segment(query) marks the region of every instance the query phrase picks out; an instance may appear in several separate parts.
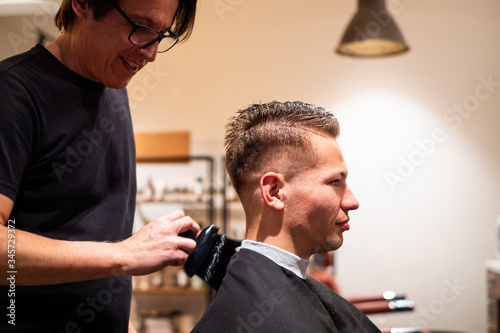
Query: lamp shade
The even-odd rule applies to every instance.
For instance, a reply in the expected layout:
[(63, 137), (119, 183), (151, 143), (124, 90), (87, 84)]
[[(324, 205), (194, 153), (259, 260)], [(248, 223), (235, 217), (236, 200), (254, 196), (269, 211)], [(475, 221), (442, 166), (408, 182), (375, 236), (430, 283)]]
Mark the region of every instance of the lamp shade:
[(396, 23), (386, 8), (385, 4), (385, 0), (359, 0), (358, 5), (358, 10), (349, 24), (336, 51), (338, 53), (342, 55), (357, 57), (376, 57), (397, 54), (408, 51), (409, 49)]

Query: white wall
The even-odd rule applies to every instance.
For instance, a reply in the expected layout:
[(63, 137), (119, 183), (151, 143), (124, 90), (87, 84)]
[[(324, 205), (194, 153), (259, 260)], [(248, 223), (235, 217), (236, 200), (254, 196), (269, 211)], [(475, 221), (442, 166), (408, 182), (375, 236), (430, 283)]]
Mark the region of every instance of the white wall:
[[(332, 110), (339, 117), (342, 132), (340, 140), (350, 171), (350, 184), (361, 203), (360, 209), (352, 214), (351, 230), (345, 234), (345, 243), (336, 255), (337, 277), (344, 294), (394, 289), (406, 292), (408, 297), (418, 302), (414, 313), (372, 317), (379, 323), (461, 329), (473, 333), (486, 331), (486, 292), (484, 260), (494, 257), (494, 223), (500, 212), (500, 130), (500, 83), (499, 2), (492, 0), (464, 1), (399, 0), (387, 1), (411, 48), (408, 54), (382, 59), (351, 59), (340, 57), (332, 52), (356, 6), (356, 1), (254, 0), (201, 0), (194, 34), (189, 41), (158, 57), (157, 61), (135, 78), (129, 87), (135, 130), (192, 130), (192, 149), (194, 153), (222, 156), (224, 123), (235, 111), (255, 102), (276, 100), (303, 100)], [(20, 27), (0, 17), (0, 38)], [(471, 112), (455, 113), (453, 107), (464, 104)], [(398, 181), (391, 184), (387, 179), (388, 175)], [(495, 82), (485, 87), (484, 80)]]

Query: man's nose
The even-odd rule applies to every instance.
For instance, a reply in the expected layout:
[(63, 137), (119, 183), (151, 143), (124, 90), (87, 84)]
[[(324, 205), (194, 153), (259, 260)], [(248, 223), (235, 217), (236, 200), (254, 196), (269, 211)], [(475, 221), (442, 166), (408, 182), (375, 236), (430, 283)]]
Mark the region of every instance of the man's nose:
[(347, 210), (355, 210), (359, 208), (359, 202), (355, 196), (354, 195), (351, 189), (347, 186), (343, 197), (341, 203), (342, 209)]
[(155, 42), (149, 46), (144, 48), (137, 47), (137, 51), (149, 62), (151, 62), (155, 61), (157, 54), (158, 46), (158, 42)]

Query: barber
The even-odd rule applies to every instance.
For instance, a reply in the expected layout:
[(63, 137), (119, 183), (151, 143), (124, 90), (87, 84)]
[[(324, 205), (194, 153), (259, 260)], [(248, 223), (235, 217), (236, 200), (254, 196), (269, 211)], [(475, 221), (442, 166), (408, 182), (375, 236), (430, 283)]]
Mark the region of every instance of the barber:
[(1, 332), (120, 332), (135, 331), (129, 323), (131, 296), (131, 275), (149, 274), (169, 265), (182, 265), (195, 247), (195, 240), (178, 236), (184, 231), (199, 232), (199, 225), (179, 210), (155, 219), (132, 236), (136, 192), (135, 145), (126, 87), (133, 76), (161, 53), (166, 52), (178, 42), (189, 37), (194, 24), (196, 0), (63, 0), (56, 17), (56, 24), (61, 32), (57, 39), (45, 47), (40, 44), (28, 51), (0, 62), (0, 89), (2, 96), (0, 107), (0, 284), (1, 324)]

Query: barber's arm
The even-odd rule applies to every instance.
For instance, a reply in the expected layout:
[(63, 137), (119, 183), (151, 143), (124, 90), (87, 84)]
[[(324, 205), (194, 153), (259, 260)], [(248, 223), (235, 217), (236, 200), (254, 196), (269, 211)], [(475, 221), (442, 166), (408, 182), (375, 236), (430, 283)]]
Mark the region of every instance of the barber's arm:
[(134, 326), (131, 320), (129, 322), (129, 326), (128, 333), (137, 333), (137, 331)]
[[(197, 233), (200, 227), (189, 217), (184, 216), (183, 212), (179, 210), (155, 219), (131, 237), (120, 242), (115, 243), (55, 240), (18, 229), (10, 228), (15, 231), (15, 238), (11, 238), (10, 244), (15, 246), (16, 285), (43, 285), (73, 282), (103, 278), (120, 275), (145, 275), (156, 271), (168, 265), (182, 265), (197, 245), (193, 239), (178, 236), (179, 233), (190, 230)], [(13, 201), (0, 193), (0, 284), (5, 285), (9, 282), (7, 272), (13, 270), (8, 267), (9, 228), (7, 224), (13, 205)]]

